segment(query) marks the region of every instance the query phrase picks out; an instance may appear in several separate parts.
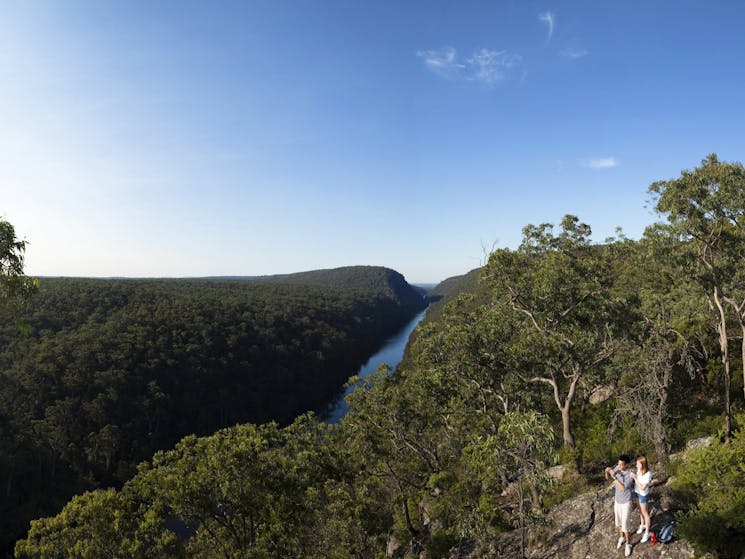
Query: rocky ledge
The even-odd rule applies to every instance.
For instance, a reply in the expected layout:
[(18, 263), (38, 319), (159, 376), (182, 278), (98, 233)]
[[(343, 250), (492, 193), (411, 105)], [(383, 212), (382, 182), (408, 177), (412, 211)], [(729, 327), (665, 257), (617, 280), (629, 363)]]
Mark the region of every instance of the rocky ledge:
[[(554, 508), (547, 517), (547, 524), (541, 533), (536, 534), (536, 540), (526, 555), (531, 559), (547, 559), (551, 558), (574, 559), (607, 559), (613, 557), (624, 557), (624, 548), (616, 549), (618, 533), (614, 525), (613, 510), (613, 490), (609, 487), (595, 492), (586, 493), (568, 500)], [(668, 544), (658, 543), (654, 545), (650, 542), (640, 543), (642, 536), (632, 533), (631, 540), (633, 546), (631, 557), (646, 559), (667, 557), (673, 559), (687, 559), (695, 557), (693, 550), (687, 542), (678, 539)], [(651, 530), (657, 533), (663, 525), (672, 520), (672, 514), (661, 509), (659, 505), (659, 494), (651, 502)], [(632, 513), (632, 526), (634, 530), (639, 524), (639, 511), (635, 507)]]

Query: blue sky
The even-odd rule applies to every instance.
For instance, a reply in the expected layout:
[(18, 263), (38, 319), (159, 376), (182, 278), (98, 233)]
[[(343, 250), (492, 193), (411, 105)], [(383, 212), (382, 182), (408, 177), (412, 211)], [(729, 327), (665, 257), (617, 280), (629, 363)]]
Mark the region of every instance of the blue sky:
[(27, 242), (27, 272), (34, 275), (113, 276), (180, 276), (273, 274), (357, 264), (384, 265), (400, 271), (412, 282), (436, 282), (479, 266), (490, 247), (517, 246), (526, 223), (559, 222), (564, 213), (578, 214), (601, 241), (619, 226), (634, 239), (656, 218), (646, 206), (649, 183), (673, 177), (714, 151), (727, 161), (743, 161), (745, 110), (745, 4), (720, 1), (630, 2), (434, 1), (393, 0), (359, 1), (124, 2), (23, 0), (0, 2), (0, 213)]

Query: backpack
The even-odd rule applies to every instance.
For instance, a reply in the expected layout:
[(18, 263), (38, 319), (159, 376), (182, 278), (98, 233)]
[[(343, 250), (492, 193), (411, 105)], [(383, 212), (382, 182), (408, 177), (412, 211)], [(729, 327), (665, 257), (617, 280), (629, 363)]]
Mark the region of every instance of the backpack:
[(674, 526), (674, 522), (669, 522), (662, 527), (657, 535), (657, 540), (662, 543), (668, 543), (672, 541), (675, 537)]

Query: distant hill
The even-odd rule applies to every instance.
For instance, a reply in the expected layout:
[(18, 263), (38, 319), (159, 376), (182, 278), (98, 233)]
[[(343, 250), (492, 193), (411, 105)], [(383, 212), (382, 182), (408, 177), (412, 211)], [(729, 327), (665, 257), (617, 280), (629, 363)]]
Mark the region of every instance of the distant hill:
[(442, 281), (428, 292), (430, 299), (434, 301), (440, 300), (444, 303), (453, 298), (465, 292), (471, 292), (475, 291), (478, 284), (478, 280), (483, 268), (476, 268), (463, 275), (455, 276)]
[(392, 298), (405, 307), (420, 309), (426, 305), (424, 295), (421, 290), (407, 283), (403, 275), (396, 271), (388, 268), (376, 266), (350, 266), (331, 269), (326, 269), (287, 274), (249, 277), (251, 281), (309, 285), (349, 289), (362, 289), (381, 293)]

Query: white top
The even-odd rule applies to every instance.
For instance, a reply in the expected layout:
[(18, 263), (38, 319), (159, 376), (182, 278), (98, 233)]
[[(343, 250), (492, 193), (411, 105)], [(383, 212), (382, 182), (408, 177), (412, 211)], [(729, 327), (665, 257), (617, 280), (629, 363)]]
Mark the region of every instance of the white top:
[[(646, 473), (642, 474), (637, 473), (636, 476), (634, 491), (639, 495), (644, 496), (648, 495), (650, 490), (649, 485), (651, 481), (652, 475), (652, 471), (648, 470)], [(640, 489), (640, 484), (645, 485), (645, 489)]]

